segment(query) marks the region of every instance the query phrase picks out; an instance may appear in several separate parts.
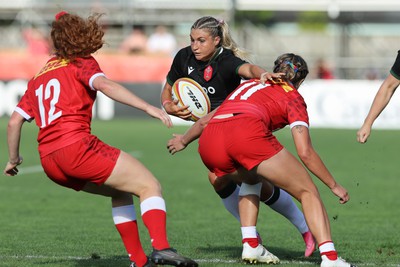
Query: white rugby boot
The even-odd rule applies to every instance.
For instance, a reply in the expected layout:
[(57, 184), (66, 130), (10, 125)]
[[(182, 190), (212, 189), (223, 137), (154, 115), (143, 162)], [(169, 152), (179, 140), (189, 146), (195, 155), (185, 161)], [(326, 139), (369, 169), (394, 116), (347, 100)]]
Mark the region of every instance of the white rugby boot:
[(259, 263), (276, 264), (280, 262), (279, 258), (274, 255), (266, 249), (263, 245), (259, 244), (256, 248), (252, 248), (246, 241), (243, 245), (242, 258), (242, 260), (248, 263), (252, 264)]
[(326, 255), (322, 255), (321, 258), (322, 258), (321, 267), (357, 267), (354, 265), (346, 262), (346, 261), (339, 257), (335, 260), (329, 260), (329, 259)]

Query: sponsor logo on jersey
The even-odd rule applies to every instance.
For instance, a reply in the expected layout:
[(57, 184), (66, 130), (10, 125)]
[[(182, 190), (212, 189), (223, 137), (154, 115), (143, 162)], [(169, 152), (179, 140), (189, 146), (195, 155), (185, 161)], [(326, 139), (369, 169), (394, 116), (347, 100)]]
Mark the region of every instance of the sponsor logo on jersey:
[(188, 69), (188, 74), (192, 74), (190, 73), (194, 71), (194, 68), (191, 66), (189, 66)]
[(59, 68), (64, 67), (68, 65), (69, 61), (64, 59), (60, 60), (56, 59), (56, 60), (49, 61), (40, 71), (39, 74), (38, 72), (34, 78), (35, 79), (41, 75), (48, 72)]

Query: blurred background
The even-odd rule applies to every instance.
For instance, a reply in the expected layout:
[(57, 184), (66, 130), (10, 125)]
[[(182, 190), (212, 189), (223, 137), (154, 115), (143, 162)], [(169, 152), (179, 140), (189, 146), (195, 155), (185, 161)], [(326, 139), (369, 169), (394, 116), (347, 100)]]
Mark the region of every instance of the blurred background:
[[(19, 88), (40, 69), (49, 56), (48, 36), (51, 22), (57, 12), (63, 10), (85, 16), (95, 12), (105, 13), (102, 20), (106, 30), (105, 38), (107, 45), (95, 55), (107, 76), (125, 84), (147, 100), (159, 106), (159, 94), (174, 55), (180, 48), (190, 45), (189, 35), (191, 26), (195, 20), (204, 15), (210, 15), (228, 21), (235, 41), (252, 54), (251, 61), (270, 70), (276, 57), (282, 53), (291, 52), (302, 55), (309, 64), (310, 72), (308, 85), (315, 88), (315, 82), (321, 88), (341, 88), (346, 92), (351, 89), (354, 94), (346, 96), (334, 95), (343, 102), (343, 98), (357, 99), (362, 98), (366, 103), (349, 103), (345, 106), (359, 107), (345, 112), (340, 120), (346, 119), (348, 112), (358, 117), (344, 125), (355, 127), (366, 114), (373, 96), (393, 64), (400, 46), (400, 0), (195, 0), (186, 1), (178, 0), (0, 0), (0, 92), (12, 99), (17, 94), (21, 93)], [(132, 113), (104, 100), (102, 108), (97, 110), (97, 115), (104, 119), (113, 118), (115, 114), (126, 115)], [(16, 101), (7, 101), (1, 96), (0, 105), (0, 116), (10, 114)], [(320, 108), (321, 99), (317, 103), (309, 102), (310, 110)], [(400, 124), (397, 120), (384, 125), (391, 127)], [(337, 109), (335, 101), (328, 104), (329, 108)], [(316, 116), (330, 111), (319, 109)], [(10, 87), (16, 94), (9, 92)]]

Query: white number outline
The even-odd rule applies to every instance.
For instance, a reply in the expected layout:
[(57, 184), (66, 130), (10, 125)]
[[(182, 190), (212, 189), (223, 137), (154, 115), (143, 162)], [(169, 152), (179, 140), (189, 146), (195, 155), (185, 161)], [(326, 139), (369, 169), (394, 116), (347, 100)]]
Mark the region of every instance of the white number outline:
[[(263, 84), (259, 84), (255, 86), (242, 95), (240, 96), (240, 100), (246, 100), (253, 94), (259, 90), (267, 88), (271, 84), (261, 85)], [(233, 93), (229, 98), (229, 100), (234, 100), (242, 91), (247, 89), (249, 87), (254, 85), (256, 83), (254, 82), (253, 82), (240, 87), (240, 88)]]
[[(43, 128), (50, 124), (62, 115), (62, 110), (55, 113), (56, 109), (56, 104), (58, 103), (61, 89), (60, 83), (58, 79), (52, 78), (46, 85), (44, 92), (44, 98), (43, 95), (43, 83), (35, 91), (35, 95), (37, 96), (38, 100), (40, 116), (42, 124), (40, 127)], [(47, 114), (48, 119), (46, 124), (46, 111), (44, 106), (43, 101), (49, 99), (52, 94), (52, 98), (50, 102), (50, 108)]]

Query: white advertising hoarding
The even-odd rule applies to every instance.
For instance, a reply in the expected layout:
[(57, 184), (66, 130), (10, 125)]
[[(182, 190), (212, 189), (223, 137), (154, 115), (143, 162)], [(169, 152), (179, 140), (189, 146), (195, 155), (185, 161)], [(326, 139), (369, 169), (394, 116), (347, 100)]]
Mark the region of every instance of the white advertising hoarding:
[[(379, 80), (370, 81), (368, 80), (308, 80), (298, 89), (303, 96), (307, 104), (310, 120), (310, 127), (317, 128), (347, 128), (356, 129), (361, 126), (369, 110), (376, 93), (383, 81)], [(4, 82), (0, 81), (0, 117), (5, 116), (9, 116), (12, 112), (26, 88), (26, 80), (12, 80), (14, 81)], [(129, 117), (133, 118), (139, 114), (133, 109), (121, 104), (116, 103), (102, 94), (98, 94), (98, 98), (96, 102), (96, 106), (94, 110), (96, 118), (105, 120), (109, 120), (118, 117)], [(400, 129), (400, 92), (396, 92), (392, 98), (389, 104), (379, 117), (374, 124), (374, 128), (391, 129)], [(132, 86), (131, 90), (140, 96), (146, 97), (147, 100), (153, 103), (159, 104), (159, 98), (160, 86), (156, 84), (141, 89), (139, 85)], [(192, 123), (172, 117), (174, 124), (186, 124), (190, 125)]]
[[(370, 81), (368, 80), (314, 80), (305, 82), (301, 87), (299, 91), (303, 96), (307, 104), (310, 120), (310, 127), (329, 128), (359, 128), (362, 124), (369, 110), (376, 93), (383, 81), (379, 80)], [(392, 98), (389, 104), (374, 123), (374, 128), (385, 128), (396, 129), (400, 128), (400, 93), (396, 92)]]

